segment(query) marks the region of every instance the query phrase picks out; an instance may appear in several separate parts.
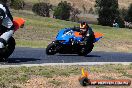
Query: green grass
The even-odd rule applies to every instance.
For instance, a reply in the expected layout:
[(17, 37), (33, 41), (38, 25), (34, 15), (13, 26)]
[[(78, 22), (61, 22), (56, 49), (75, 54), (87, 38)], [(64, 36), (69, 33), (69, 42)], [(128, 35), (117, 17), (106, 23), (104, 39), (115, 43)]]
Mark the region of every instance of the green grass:
[[(27, 67), (11, 68), (0, 68), (0, 86), (7, 87), (12, 86), (13, 83), (15, 85), (16, 83), (20, 84), (24, 83), (29, 79), (30, 79), (31, 76), (39, 76), (48, 78), (52, 78), (54, 76), (67, 76), (68, 73), (68, 75), (73, 74), (77, 71), (73, 72), (72, 71), (77, 68), (74, 68), (70, 69), (70, 67), (64, 68), (66, 67), (60, 68), (62, 67), (56, 67), (46, 66), (44, 67), (41, 66), (37, 67)], [(50, 82), (56, 85), (59, 85), (61, 82), (54, 80), (50, 81)], [(79, 74), (79, 69), (78, 72)]]
[[(26, 20), (25, 28), (24, 29), (20, 29), (16, 32), (14, 36), (16, 40), (17, 44), (17, 46), (33, 47), (36, 48), (44, 48), (50, 43), (54, 40), (59, 30), (63, 28), (73, 27), (75, 24), (75, 26), (79, 26), (79, 24), (74, 22), (60, 20), (58, 19), (49, 18), (45, 17), (41, 17), (36, 15), (29, 11), (18, 11), (12, 10), (13, 16), (22, 17)], [(114, 51), (119, 50), (115, 48), (118, 46), (127, 45), (128, 45), (132, 45), (132, 31), (131, 29), (121, 28), (123, 29), (119, 28), (119, 29), (106, 26), (94, 25), (90, 25), (93, 29), (96, 32), (100, 32), (104, 34), (104, 36), (102, 40), (99, 43), (95, 44), (95, 47), (109, 48), (113, 50)], [(132, 52), (132, 47), (130, 46), (130, 49), (129, 47), (125, 47), (127, 48), (129, 52)]]
[(37, 16), (32, 13), (30, 13), (26, 11), (13, 11), (14, 16), (16, 16), (23, 17), (26, 21), (25, 27), (24, 29), (20, 29), (16, 32), (14, 36), (17, 41), (17, 45), (20, 46), (35, 47), (46, 47), (47, 44), (51, 42), (55, 39), (55, 37), (60, 29), (68, 27), (73, 27), (73, 26), (78, 24), (76, 23), (66, 21), (58, 20), (45, 17), (46, 18), (38, 16)]
[(26, 47), (39, 48), (45, 48), (45, 46), (47, 46), (48, 41), (50, 44), (50, 41), (38, 40), (40, 41), (34, 40), (35, 41), (28, 40), (24, 40), (16, 39), (16, 46), (19, 47)]

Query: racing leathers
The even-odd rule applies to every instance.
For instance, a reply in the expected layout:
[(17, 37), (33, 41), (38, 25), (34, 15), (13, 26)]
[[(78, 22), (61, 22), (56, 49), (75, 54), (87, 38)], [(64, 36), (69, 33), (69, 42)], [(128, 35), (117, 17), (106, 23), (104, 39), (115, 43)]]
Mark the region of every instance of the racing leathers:
[(0, 23), (0, 34), (1, 32), (0, 39), (0, 49), (3, 48), (4, 48), (4, 47), (11, 36), (13, 35), (14, 31), (13, 18), (7, 6), (2, 4), (0, 4), (0, 11), (4, 11), (5, 15), (5, 16), (1, 22)]
[(80, 32), (83, 38), (83, 42), (84, 42), (87, 43), (85, 42), (89, 43), (93, 43), (95, 38), (94, 33), (91, 27), (86, 28), (88, 29), (80, 30)]

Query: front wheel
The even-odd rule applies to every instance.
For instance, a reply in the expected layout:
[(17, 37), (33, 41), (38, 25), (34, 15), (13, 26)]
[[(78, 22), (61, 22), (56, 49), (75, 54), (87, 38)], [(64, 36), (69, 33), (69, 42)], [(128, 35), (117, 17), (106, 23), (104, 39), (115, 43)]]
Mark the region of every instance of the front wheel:
[(90, 44), (87, 46), (82, 47), (78, 53), (78, 55), (82, 56), (86, 56), (87, 54), (91, 52), (94, 46), (93, 44)]
[(56, 43), (52, 43), (48, 45), (46, 49), (46, 54), (48, 55), (52, 55), (56, 54), (56, 48), (57, 44)]
[(16, 43), (14, 38), (12, 36), (8, 41), (4, 49), (0, 50), (0, 59), (2, 60), (6, 60), (13, 52), (15, 48)]

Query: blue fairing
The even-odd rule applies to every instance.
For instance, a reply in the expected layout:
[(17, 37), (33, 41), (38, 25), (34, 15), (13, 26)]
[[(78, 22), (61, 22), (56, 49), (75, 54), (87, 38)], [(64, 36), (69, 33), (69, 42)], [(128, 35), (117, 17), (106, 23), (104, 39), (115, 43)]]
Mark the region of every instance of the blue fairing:
[[(74, 33), (75, 31), (74, 32), (72, 28), (65, 28), (60, 30), (61, 30), (58, 32), (58, 35), (56, 36), (56, 40), (58, 40), (58, 41), (63, 41), (63, 42), (61, 42), (62, 44), (70, 44), (70, 42), (69, 42), (72, 38), (74, 41), (82, 41), (82, 37), (75, 37)], [(97, 42), (100, 38), (95, 38), (95, 41), (94, 42)], [(101, 37), (102, 38), (102, 37)]]
[(95, 38), (94, 43), (100, 40), (102, 37), (98, 37), (100, 38)]
[(73, 32), (72, 28), (65, 28), (63, 29), (62, 29), (59, 31), (57, 37), (56, 35), (56, 40), (63, 41), (63, 40), (66, 41), (62, 43), (64, 44), (68, 44), (71, 38), (72, 39), (75, 41), (81, 41), (83, 39), (79, 37), (75, 37), (74, 34), (74, 30)]

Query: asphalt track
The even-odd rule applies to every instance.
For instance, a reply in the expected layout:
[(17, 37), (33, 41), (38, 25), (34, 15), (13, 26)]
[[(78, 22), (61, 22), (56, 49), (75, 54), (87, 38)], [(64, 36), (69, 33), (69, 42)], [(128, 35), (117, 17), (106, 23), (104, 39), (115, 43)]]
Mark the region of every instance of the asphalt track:
[(23, 48), (17, 47), (14, 52), (9, 58), (6, 62), (0, 62), (0, 65), (13, 65), (30, 64), (39, 64), (56, 63), (81, 63), (85, 62), (86, 64), (86, 62), (90, 63), (91, 62), (97, 62), (95, 63), (102, 62), (119, 62), (123, 63), (124, 62), (130, 62), (128, 63), (132, 62), (132, 53), (128, 53), (112, 52), (107, 52), (97, 51), (93, 51), (89, 54), (86, 56), (82, 56), (66, 54), (58, 54), (50, 56), (47, 56), (45, 52), (45, 49), (29, 48)]

